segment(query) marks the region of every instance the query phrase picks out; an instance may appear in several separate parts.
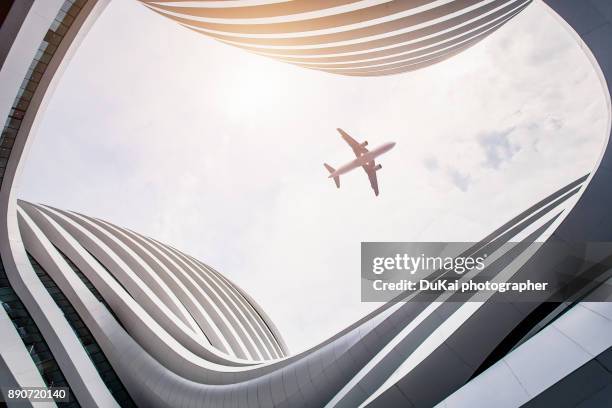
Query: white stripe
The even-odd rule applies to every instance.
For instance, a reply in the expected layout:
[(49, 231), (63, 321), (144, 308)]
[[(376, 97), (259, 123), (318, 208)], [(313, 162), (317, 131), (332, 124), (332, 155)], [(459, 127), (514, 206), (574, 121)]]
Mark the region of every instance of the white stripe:
[[(355, 55), (356, 59), (347, 61), (332, 62), (318, 61), (307, 62), (286, 60), (279, 58), (281, 61), (295, 64), (311, 69), (311, 65), (323, 68), (329, 67), (334, 69), (334, 65), (359, 63), (380, 60), (414, 53), (438, 46), (443, 43), (452, 42), (458, 38), (473, 33), (483, 27), (479, 26), (467, 31), (462, 32), (452, 37), (447, 38), (443, 40), (407, 51), (403, 51), (378, 57), (358, 59), (360, 55), (373, 52), (373, 50), (368, 50), (341, 54), (336, 56), (344, 56)], [(477, 35), (482, 35), (492, 29), (498, 29), (501, 23), (508, 21), (509, 16), (522, 6), (523, 4), (495, 19), (490, 21), (482, 25), (491, 24), (490, 28)], [(376, 51), (402, 47), (402, 46), (421, 41), (425, 37), (422, 37), (417, 40), (413, 40), (408, 42), (380, 48)], [(313, 56), (309, 55), (299, 57), (313, 58), (321, 58), (321, 56)], [(273, 54), (257, 53), (260, 55), (277, 56)], [(443, 31), (447, 32), (458, 28), (454, 27)], [(426, 37), (432, 37), (440, 35), (439, 33)], [(466, 41), (473, 39), (475, 35), (469, 37)], [(418, 55), (419, 58), (427, 54)], [(457, 42), (451, 45), (460, 44)], [(435, 51), (437, 52), (443, 49)]]
[[(264, 33), (244, 33), (200, 27), (196, 25), (197, 21), (192, 18), (180, 17), (189, 21), (179, 23), (193, 28), (204, 33), (209, 33), (247, 38), (276, 39), (299, 38), (340, 33), (357, 29), (365, 28), (385, 23), (394, 21), (401, 18), (408, 17), (427, 11), (433, 7), (450, 3), (457, 0), (437, 0), (428, 4), (397, 13), (391, 14), (385, 16), (356, 23), (337, 26), (321, 29), (296, 32)], [(442, 21), (453, 16), (460, 15), (495, 0), (482, 0), (481, 2), (435, 19), (429, 20), (418, 25), (425, 26), (429, 25), (433, 22)], [(391, 33), (401, 32), (403, 30), (396, 30)], [(172, 14), (170, 13), (164, 12), (164, 14)]]
[[(376, 356), (369, 361), (325, 406), (327, 408), (331, 408), (335, 406), (377, 365), (407, 336), (416, 328), (441, 305), (444, 304), (441, 302), (432, 302), (413, 320), (376, 354)], [(398, 306), (402, 306), (404, 303), (398, 303)]]
[[(210, 293), (216, 297), (216, 303), (222, 305), (227, 314), (224, 312), (220, 312), (220, 314), (227, 323), (228, 328), (232, 331), (233, 335), (237, 341), (254, 360), (261, 360), (263, 359), (253, 341), (246, 333), (243, 327), (238, 320), (235, 314), (235, 308), (228, 304), (222, 297), (217, 289), (209, 284), (190, 267), (182, 263), (187, 267), (187, 271), (190, 271), (192, 275), (195, 275), (199, 282), (203, 283), (205, 287), (209, 289)], [(177, 268), (180, 269), (176, 262), (171, 257), (168, 253), (165, 252), (163, 247), (159, 245), (154, 241), (144, 236), (139, 236), (143, 240)], [(256, 353), (256, 355), (252, 355), (244, 343), (245, 340), (249, 342)], [(243, 336), (238, 335), (238, 330), (242, 330)], [(214, 281), (212, 283), (218, 287)]]
[[(189, 19), (195, 22), (204, 22), (209, 23), (235, 25), (249, 24), (263, 25), (280, 23), (293, 22), (332, 16), (348, 12), (365, 9), (374, 6), (391, 2), (392, 0), (363, 0), (357, 2), (313, 11), (269, 17), (251, 18), (223, 18), (201, 17), (175, 11), (166, 10), (162, 8), (154, 7), (156, 10), (165, 15)], [(442, 1), (452, 1), (450, 0), (438, 0), (433, 2), (436, 3)], [(187, 7), (189, 6), (178, 5), (175, 7)], [(419, 9), (423, 9), (427, 6), (420, 6)]]
[[(256, 345), (253, 343), (259, 351), (265, 353), (264, 359), (269, 359), (279, 357), (270, 353), (269, 347), (266, 346), (266, 343), (262, 337), (262, 333), (258, 333), (258, 330), (253, 325), (252, 319), (244, 313), (244, 309), (241, 304), (235, 301), (234, 297), (231, 296), (232, 292), (229, 288), (226, 288), (225, 294), (228, 301), (232, 303), (231, 308), (233, 314), (243, 331), (245, 336), (250, 339), (253, 340), (257, 340), (258, 344)], [(177, 257), (179, 260), (196, 274), (202, 275), (203, 273), (189, 258), (189, 257), (171, 247), (162, 244), (157, 241), (151, 240), (159, 245), (163, 246), (165, 250)], [(254, 339), (252, 337), (247, 331), (243, 321), (247, 324), (251, 331), (255, 335)], [(241, 316), (242, 320), (237, 317)], [(220, 288), (222, 286), (216, 285)], [(210, 276), (208, 273), (206, 276)]]
[[(279, 50), (278, 54), (274, 53), (269, 56), (283, 55), (281, 56), (292, 56), (303, 57), (299, 54), (291, 54), (291, 50), (314, 50), (361, 44), (362, 43), (389, 38), (398, 35), (410, 33), (445, 21), (458, 16), (465, 14), (469, 11), (478, 9), (496, 0), (486, 0), (459, 11), (421, 23), (413, 25), (400, 29), (379, 34), (352, 38), (348, 40), (329, 42), (319, 44), (299, 45), (268, 45), (245, 43), (239, 41), (220, 39), (221, 42), (236, 46), (244, 46), (257, 49), (262, 49), (261, 53), (265, 55), (266, 49), (271, 51)], [(444, 30), (425, 36), (421, 36), (412, 40), (401, 42), (395, 42), (391, 44), (379, 47), (373, 47), (363, 50), (343, 53), (325, 54), (325, 56), (338, 56), (382, 50), (416, 42), (459, 28), (490, 15), (507, 6), (510, 1), (496, 8), (483, 13), (473, 18)], [(214, 33), (214, 31), (195, 27), (189, 27), (194, 30), (203, 34)], [(255, 35), (244, 35), (240, 36), (236, 35), (236, 37), (255, 38)], [(529, 2), (532, 0), (526, 0), (521, 5)]]
[(229, 297), (227, 297), (224, 291), (220, 290), (218, 283), (214, 280), (205, 280), (196, 268), (195, 270), (188, 262), (185, 262), (181, 253), (176, 254), (171, 251), (164, 245), (148, 237), (143, 237), (150, 245), (155, 246), (170, 259), (173, 259), (173, 262), (179, 263), (199, 281), (204, 283), (214, 295), (219, 303), (223, 305), (223, 314), (231, 325), (237, 336), (243, 341), (247, 341), (256, 354), (254, 358), (260, 360), (269, 359), (267, 353), (264, 357), (263, 351), (255, 343), (255, 339), (248, 334), (245, 327), (238, 317), (239, 310)]
[(156, 266), (153, 270), (159, 269), (169, 278), (172, 280), (177, 287), (176, 289), (185, 296), (184, 305), (189, 311), (189, 305), (194, 305), (196, 310), (190, 309), (191, 313), (201, 317), (197, 321), (206, 328), (205, 333), (209, 338), (213, 337), (223, 346), (222, 351), (233, 354), (229, 345), (217, 325), (214, 319), (210, 316), (210, 312), (214, 312), (216, 307), (214, 303), (209, 299), (205, 293), (198, 293), (203, 299), (207, 306), (201, 304), (191, 292), (176, 275), (176, 273), (171, 272), (151, 251), (120, 229), (112, 225), (101, 220), (95, 220), (112, 229), (117, 235), (138, 248), (146, 254)]

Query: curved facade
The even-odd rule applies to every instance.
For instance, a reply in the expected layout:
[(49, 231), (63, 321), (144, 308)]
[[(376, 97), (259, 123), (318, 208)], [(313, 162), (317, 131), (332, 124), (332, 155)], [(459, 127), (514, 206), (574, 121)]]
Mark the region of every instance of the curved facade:
[[(479, 303), (389, 303), (319, 346), (295, 356), (286, 356), (284, 347), (270, 321), (260, 316), (257, 305), (242, 295), (242, 291), (206, 265), (166, 245), (97, 219), (45, 206), (19, 202), (17, 211), (21, 235), (33, 272), (27, 288), (38, 302), (49, 296), (61, 310), (67, 303), (90, 332), (117, 378), (140, 406), (174, 406), (173, 396), (181, 396), (205, 406), (224, 406), (243, 402), (249, 406), (354, 406), (371, 402), (387, 405), (389, 401), (383, 390), (416, 354), (423, 357), (422, 349), (452, 339), (453, 333), (444, 334), (444, 326), (464, 323), (477, 313)], [(511, 248), (504, 245), (527, 232), (522, 242), (528, 244), (543, 236), (584, 186), (585, 176), (551, 195), (500, 227), (468, 252), (475, 257), (485, 252), (499, 260), (489, 267), (509, 278), (532, 256), (528, 245)], [(150, 378), (164, 378), (151, 389)], [(453, 366), (453, 373), (466, 372)], [(435, 401), (427, 399), (424, 407)], [(58, 289), (63, 297), (57, 300)], [(53, 319), (46, 309), (47, 319)]]
[[(0, 389), (57, 384), (71, 387), (71, 406), (237, 407), (248, 406), (311, 407), (334, 406), (466, 406), (574, 405), (612, 401), (609, 357), (612, 340), (612, 305), (588, 301), (606, 287), (585, 287), (562, 303), (542, 300), (525, 303), (497, 302), (496, 295), (484, 302), (466, 302), (464, 297), (445, 302), (388, 303), (324, 342), (296, 355), (290, 355), (273, 323), (246, 293), (207, 265), (171, 247), (101, 220), (41, 205), (18, 202), (13, 191), (39, 116), (77, 45), (106, 4), (106, 0), (47, 0), (14, 2), (0, 28), (0, 40), (9, 47), (0, 49), (0, 113), (6, 120), (1, 139), (0, 248), (3, 269), (0, 273)], [(408, 71), (442, 60), (474, 43), (526, 6), (522, 1), (318, 2), (298, 1), (222, 7), (188, 7), (177, 2), (144, 2), (148, 7), (221, 41), (310, 68), (350, 75), (381, 75)], [(588, 251), (587, 242), (612, 240), (610, 148), (606, 147), (597, 167), (590, 174), (568, 184), (509, 221), (469, 250), (474, 256), (485, 251), (498, 257), (487, 271), (506, 281), (541, 278), (545, 281), (559, 276), (607, 280), (612, 254)], [(600, 1), (546, 1), (575, 35), (600, 75), (610, 112), (612, 6)], [(567, 252), (552, 257), (529, 247), (530, 242), (543, 239), (567, 244)], [(503, 244), (520, 237), (521, 241), (510, 249)]]
[[(286, 350), (272, 323), (261, 317), (259, 306), (246, 299), (239, 288), (208, 266), (172, 248), (140, 235), (99, 220), (63, 211), (21, 203), (18, 210), (22, 237), (27, 227), (28, 236), (44, 233), (48, 236), (71, 235), (72, 240), (52, 241), (55, 248), (64, 248), (71, 254), (92, 254), (87, 259), (90, 265), (96, 265), (97, 276), (88, 279), (95, 282), (109, 280), (108, 273), (120, 285), (102, 291), (104, 300), (115, 305), (118, 314), (135, 307), (137, 311), (130, 320), (143, 321), (136, 316), (145, 313), (153, 317), (166, 330), (196, 354), (211, 360), (218, 358), (209, 355), (219, 352), (232, 358), (259, 361), (281, 358), (286, 355)], [(73, 257), (72, 261), (80, 271), (85, 269), (82, 259)], [(36, 258), (28, 244), (25, 249)], [(79, 249), (66, 246), (80, 244)], [(129, 307), (129, 297), (134, 304)], [(52, 250), (47, 241), (46, 248)], [(45, 246), (39, 242), (36, 247)]]
[(475, 0), (361, 1), (353, 0), (269, 2), (253, 5), (232, 5), (220, 7), (202, 1), (196, 5), (170, 1), (155, 1), (139, 0), (152, 10), (190, 29), (236, 47), (303, 67), (341, 75), (362, 76), (375, 76), (396, 74), (420, 69), (444, 60), (479, 42), (507, 22), (529, 4), (532, 0)]

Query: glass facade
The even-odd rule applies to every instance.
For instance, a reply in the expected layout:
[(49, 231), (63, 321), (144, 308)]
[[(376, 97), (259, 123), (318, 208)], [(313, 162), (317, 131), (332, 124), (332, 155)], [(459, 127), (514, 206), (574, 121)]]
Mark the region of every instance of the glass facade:
[(66, 0), (62, 6), (49, 29), (44, 37), (20, 87), (4, 126), (0, 139), (0, 182), (3, 178), (8, 160), (18, 132), (30, 103), (48, 65), (62, 40), (87, 0)]
[[(28, 254), (30, 262), (40, 280), (63, 313), (68, 322), (74, 331), (86, 352), (90, 358), (105, 384), (119, 405), (123, 407), (135, 407), (134, 403), (90, 331), (84, 323), (77, 312), (61, 290), (46, 272), (30, 254)], [(80, 277), (92, 292), (99, 294), (87, 279), (86, 284), (84, 275), (79, 271)], [(71, 266), (76, 273), (77, 270), (73, 263)]]
[[(19, 298), (10, 285), (4, 269), (0, 264), (0, 302), (13, 323), (26, 348), (39, 371), (42, 378), (48, 387), (70, 387), (55, 359), (44, 338), (40, 332), (36, 324)], [(65, 407), (81, 407), (70, 389), (69, 394), (69, 402), (62, 403), (58, 403), (58, 406)]]
[[(4, 125), (0, 139), (0, 183), (2, 182), (11, 152), (23, 120), (36, 90), (53, 56), (62, 40), (87, 0), (66, 0), (60, 9), (48, 31), (45, 35), (19, 89)], [(12, 321), (27, 350), (40, 373), (43, 380), (47, 386), (69, 386), (57, 362), (34, 321), (10, 284), (2, 263), (0, 261), (0, 302)], [(70, 402), (57, 404), (63, 407), (80, 407), (79, 403), (70, 390)]]

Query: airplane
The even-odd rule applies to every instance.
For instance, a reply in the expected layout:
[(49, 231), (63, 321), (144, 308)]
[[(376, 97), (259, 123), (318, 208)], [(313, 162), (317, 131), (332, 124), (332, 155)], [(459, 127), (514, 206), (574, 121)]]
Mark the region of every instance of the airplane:
[(393, 141), (382, 145), (370, 151), (366, 147), (369, 143), (366, 141), (360, 143), (355, 140), (343, 130), (339, 128), (337, 130), (345, 141), (347, 142), (354, 152), (356, 159), (336, 169), (324, 162), (325, 167), (330, 173), (328, 177), (333, 179), (337, 187), (340, 188), (340, 175), (344, 174), (358, 167), (362, 167), (368, 176), (371, 187), (377, 197), (379, 194), (379, 190), (376, 172), (382, 168), (382, 165), (375, 163), (375, 158), (389, 151), (396, 145)]

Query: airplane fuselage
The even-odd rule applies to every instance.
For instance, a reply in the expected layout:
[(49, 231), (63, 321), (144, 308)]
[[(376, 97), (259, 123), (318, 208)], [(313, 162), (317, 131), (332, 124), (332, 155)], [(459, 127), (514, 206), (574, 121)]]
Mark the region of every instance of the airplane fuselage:
[(372, 165), (374, 159), (390, 150), (395, 146), (395, 142), (389, 142), (369, 151), (360, 156), (356, 158), (352, 161), (340, 167), (332, 173), (329, 174), (329, 178), (337, 177), (359, 167), (366, 167)]

